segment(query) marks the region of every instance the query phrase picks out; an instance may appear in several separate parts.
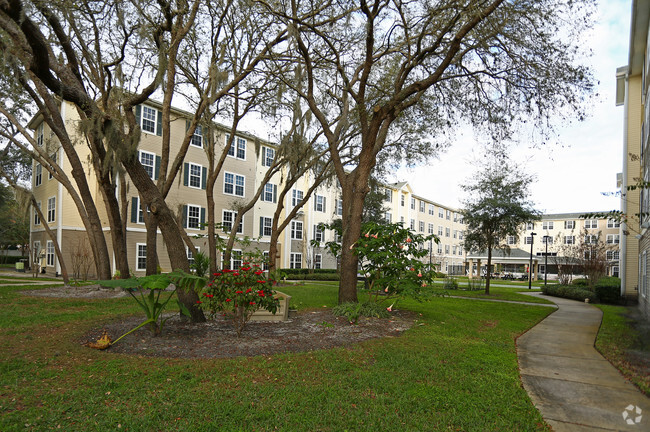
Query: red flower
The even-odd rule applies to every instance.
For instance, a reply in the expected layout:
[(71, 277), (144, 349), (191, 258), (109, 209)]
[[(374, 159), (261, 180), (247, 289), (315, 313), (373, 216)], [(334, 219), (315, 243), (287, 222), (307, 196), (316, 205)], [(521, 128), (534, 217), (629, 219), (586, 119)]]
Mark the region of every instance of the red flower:
[(409, 238), (407, 238), (406, 241), (407, 243), (411, 243), (413, 241)]
[(241, 274), (238, 272), (233, 272), (234, 277), (235, 276), (239, 276)]
[(241, 294), (244, 292), (240, 290), (235, 292), (237, 293), (235, 294)]
[(200, 304), (203, 302), (199, 300), (195, 303)]
[(222, 273), (214, 273), (214, 276), (222, 276)]
[(261, 283), (262, 283), (262, 284), (267, 282), (263, 280), (259, 280), (256, 282)]
[(255, 305), (255, 302), (252, 301), (248, 304), (252, 305)]
[(260, 291), (259, 293), (258, 291), (258, 295), (261, 297), (265, 297), (265, 296), (264, 292)]
[(245, 265), (249, 265), (251, 263), (249, 262), (244, 262), (241, 264)]
[(228, 298), (227, 300), (226, 298), (226, 302), (230, 302), (232, 300)]
[(263, 273), (263, 271), (259, 270), (260, 271), (256, 271), (255, 274), (256, 275), (262, 275)]
[(250, 288), (249, 287), (246, 291), (246, 293), (248, 293), (252, 292), (252, 289)]

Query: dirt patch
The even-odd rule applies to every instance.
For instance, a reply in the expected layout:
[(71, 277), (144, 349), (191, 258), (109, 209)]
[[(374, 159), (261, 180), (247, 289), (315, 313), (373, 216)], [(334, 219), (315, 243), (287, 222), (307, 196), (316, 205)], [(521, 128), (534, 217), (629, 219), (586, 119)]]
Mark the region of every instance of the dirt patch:
[(128, 296), (127, 292), (121, 289), (106, 288), (99, 285), (86, 285), (77, 287), (73, 286), (60, 286), (41, 289), (22, 291), (20, 293), (25, 295), (34, 296), (60, 298), (76, 298), (99, 299), (119, 298)]
[[(350, 324), (345, 318), (333, 316), (329, 309), (315, 311), (291, 312), (289, 320), (284, 322), (249, 322), (238, 339), (231, 321), (221, 318), (199, 324), (192, 324), (173, 315), (166, 323), (161, 335), (155, 336), (146, 328), (142, 328), (126, 337), (108, 349), (107, 352), (160, 357), (189, 358), (219, 358), (245, 356), (269, 355), (287, 352), (302, 352), (351, 345), (368, 339), (398, 336), (413, 325), (417, 315), (407, 311), (395, 311), (390, 319), (361, 318), (357, 324)], [(136, 326), (143, 320), (139, 317), (133, 317), (126, 320), (109, 323), (88, 333), (81, 342), (98, 339), (105, 328), (111, 338), (115, 339)]]

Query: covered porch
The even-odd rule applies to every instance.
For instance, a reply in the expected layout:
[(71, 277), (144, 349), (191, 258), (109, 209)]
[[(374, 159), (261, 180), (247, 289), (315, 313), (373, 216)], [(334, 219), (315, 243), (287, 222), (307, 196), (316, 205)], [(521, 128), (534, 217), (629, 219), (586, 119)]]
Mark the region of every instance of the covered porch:
[[(528, 278), (530, 262), (531, 258), (530, 253), (518, 248), (513, 248), (508, 250), (496, 249), (492, 249), (492, 263), (491, 274), (498, 273), (503, 277), (503, 275), (508, 275), (516, 279), (525, 276)], [(487, 265), (488, 254), (487, 250), (477, 253), (471, 253), (467, 255), (468, 277), (471, 278), (484, 275), (488, 272)], [(533, 280), (537, 280), (539, 268), (539, 257), (533, 255), (532, 260), (532, 267)]]

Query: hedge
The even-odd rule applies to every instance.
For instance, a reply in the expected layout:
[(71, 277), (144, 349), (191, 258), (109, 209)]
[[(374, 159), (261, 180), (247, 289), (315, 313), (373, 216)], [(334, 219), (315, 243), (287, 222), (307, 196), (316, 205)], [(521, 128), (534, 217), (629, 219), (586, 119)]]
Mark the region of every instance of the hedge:
[(296, 269), (291, 269), (283, 268), (279, 270), (279, 271), (287, 275), (287, 276), (294, 275), (322, 274), (336, 274), (338, 270), (334, 269), (310, 269), (306, 268)]
[(594, 290), (599, 299), (602, 303), (615, 304), (621, 304), (621, 298), (620, 291), (621, 283), (620, 278), (612, 277), (606, 277), (599, 279), (595, 286)]
[(28, 259), (30, 257), (24, 256), (1, 256), (0, 259), (0, 263), (3, 264), (12, 264), (12, 265), (19, 261), (24, 259)]
[(575, 287), (566, 285), (553, 284), (553, 285), (542, 286), (542, 292), (547, 295), (583, 301), (586, 299), (593, 303), (598, 302), (598, 296), (594, 293), (588, 290), (583, 289), (579, 287)]

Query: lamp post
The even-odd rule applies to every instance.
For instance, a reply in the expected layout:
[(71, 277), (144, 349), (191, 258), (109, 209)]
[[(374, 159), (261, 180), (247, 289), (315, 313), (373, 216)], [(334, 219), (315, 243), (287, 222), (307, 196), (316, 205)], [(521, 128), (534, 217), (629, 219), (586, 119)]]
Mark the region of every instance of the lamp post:
[(532, 275), (533, 271), (532, 267), (533, 257), (533, 249), (534, 237), (536, 234), (535, 232), (531, 232), (531, 246), (530, 255), (529, 274), (529, 289), (532, 289)]
[(544, 238), (545, 246), (545, 272), (544, 285), (546, 288), (547, 284), (547, 277), (548, 269), (547, 265), (548, 253), (548, 243), (550, 238), (551, 240), (551, 236), (546, 235), (542, 238)]

